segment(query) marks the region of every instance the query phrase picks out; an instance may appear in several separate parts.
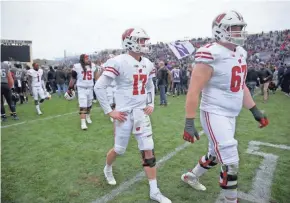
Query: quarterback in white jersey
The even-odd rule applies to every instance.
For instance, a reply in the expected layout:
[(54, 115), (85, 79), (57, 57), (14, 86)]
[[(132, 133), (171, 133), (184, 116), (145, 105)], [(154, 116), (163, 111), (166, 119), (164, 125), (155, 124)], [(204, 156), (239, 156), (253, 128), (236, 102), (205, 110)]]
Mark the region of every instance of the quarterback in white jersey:
[(90, 61), (88, 55), (84, 54), (80, 55), (80, 62), (76, 64), (74, 64), (72, 71), (72, 76), (67, 93), (65, 94), (65, 98), (70, 99), (74, 93), (74, 88), (75, 82), (77, 87), (78, 95), (78, 100), (79, 104), (80, 112), (79, 111), (81, 122), (81, 129), (85, 130), (88, 128), (86, 124), (87, 123), (91, 124), (92, 122), (90, 115), (91, 110), (93, 101), (93, 89), (94, 83), (93, 79), (95, 79), (97, 73), (96, 69), (97, 69), (96, 65)]
[[(36, 63), (33, 63), (33, 68), (28, 70), (27, 74), (29, 77), (28, 76), (28, 81), (34, 100), (37, 112), (40, 116), (42, 114), (39, 104), (44, 102), (44, 101), (46, 97), (45, 92), (43, 88), (43, 70), (38, 67), (40, 66)], [(40, 101), (39, 99), (40, 96)]]
[(194, 123), (200, 93), (202, 90), (202, 95), (200, 107), (200, 119), (203, 130), (207, 136), (209, 141), (208, 153), (200, 158), (199, 163), (190, 171), (182, 175), (182, 180), (198, 190), (206, 190), (205, 186), (199, 183), (198, 178), (208, 170), (219, 163), (221, 164), (220, 183), (225, 199), (226, 203), (237, 203), (237, 181), (239, 164), (238, 147), (237, 141), (234, 137), (236, 119), (243, 106), (251, 111), (256, 121), (260, 122), (260, 127), (264, 127), (268, 125), (268, 120), (256, 106), (245, 83), (247, 68), (247, 53), (242, 47), (246, 38), (246, 34), (244, 30), (246, 25), (241, 14), (235, 11), (230, 11), (219, 15), (214, 20), (212, 25), (213, 33), (216, 42), (204, 46), (197, 50), (195, 57), (195, 65), (192, 72), (191, 79), (186, 101), (186, 119), (183, 137), (186, 141), (193, 142), (199, 139), (199, 135)]
[[(150, 189), (150, 198), (158, 202), (169, 203), (171, 201), (161, 193), (157, 185), (156, 174), (156, 159), (154, 153), (154, 144), (152, 136), (152, 128), (149, 115), (153, 112), (154, 106), (154, 99), (155, 93), (152, 78), (154, 67), (153, 63), (142, 55), (149, 52), (149, 45), (148, 43), (149, 37), (143, 29), (137, 28), (132, 28), (125, 31), (122, 37), (123, 48), (128, 50), (128, 54), (123, 54), (110, 59), (105, 64), (105, 70), (96, 83), (94, 89), (100, 104), (103, 108), (104, 112), (114, 119), (115, 142), (113, 147), (107, 154), (106, 165), (104, 169), (104, 173), (108, 183), (115, 186), (116, 182), (112, 170), (112, 165), (117, 156), (125, 153), (130, 137), (133, 132), (138, 143), (138, 147), (141, 152), (144, 170), (149, 181)], [(114, 111), (111, 108), (106, 91), (107, 87), (114, 81), (116, 82), (116, 90), (114, 96), (116, 104)]]

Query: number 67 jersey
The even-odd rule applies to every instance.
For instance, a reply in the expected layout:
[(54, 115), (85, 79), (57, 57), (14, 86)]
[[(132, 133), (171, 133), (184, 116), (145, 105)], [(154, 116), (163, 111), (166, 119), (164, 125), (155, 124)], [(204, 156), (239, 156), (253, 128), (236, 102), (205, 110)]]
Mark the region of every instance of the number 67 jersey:
[(202, 91), (202, 97), (200, 107), (201, 110), (215, 114), (232, 117), (237, 117), (242, 108), (243, 104), (243, 99), (245, 82), (247, 71), (247, 62), (246, 64), (247, 53), (242, 47), (238, 46), (234, 52), (217, 43), (212, 43), (198, 49), (195, 55), (195, 63), (204, 63), (210, 65), (213, 69), (212, 76)]
[(116, 89), (114, 97), (116, 105), (116, 110), (121, 111), (130, 111), (133, 109), (142, 109), (146, 107), (148, 103), (153, 103), (151, 94), (149, 92), (147, 96), (146, 85), (152, 78), (154, 71), (154, 65), (148, 58), (142, 57), (140, 62), (128, 54), (122, 54), (110, 59), (104, 64), (105, 70), (103, 74), (109, 77), (114, 79), (116, 83)]

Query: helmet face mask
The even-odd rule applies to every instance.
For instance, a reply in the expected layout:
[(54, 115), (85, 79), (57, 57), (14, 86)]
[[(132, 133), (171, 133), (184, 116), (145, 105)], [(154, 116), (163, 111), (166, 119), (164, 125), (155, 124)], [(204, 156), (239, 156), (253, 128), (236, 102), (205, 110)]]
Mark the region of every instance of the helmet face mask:
[[(236, 45), (243, 46), (245, 41), (247, 37), (247, 32), (245, 31), (246, 25), (242, 26), (236, 25), (232, 26), (231, 25), (228, 29), (228, 31), (230, 35), (229, 39), (228, 41)], [(233, 29), (234, 28), (239, 28), (239, 30)]]
[(225, 43), (230, 43), (239, 46), (243, 46), (245, 41), (247, 37), (247, 33), (245, 29), (247, 25), (244, 21), (242, 16), (239, 13), (235, 11), (232, 11), (218, 15), (213, 22), (212, 28), (213, 36), (216, 40)]

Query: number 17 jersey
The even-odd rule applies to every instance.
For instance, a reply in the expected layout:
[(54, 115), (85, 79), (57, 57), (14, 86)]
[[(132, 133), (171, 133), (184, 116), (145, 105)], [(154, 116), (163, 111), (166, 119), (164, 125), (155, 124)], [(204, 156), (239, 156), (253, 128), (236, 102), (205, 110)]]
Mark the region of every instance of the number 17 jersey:
[(203, 63), (207, 64), (213, 68), (212, 76), (202, 91), (202, 95), (200, 107), (201, 110), (219, 115), (234, 117), (238, 116), (242, 108), (243, 104), (244, 89), (246, 76), (247, 72), (247, 62), (246, 64), (247, 53), (242, 47), (238, 46), (234, 52), (217, 43), (212, 43), (198, 49), (195, 55), (195, 63)]
[(105, 68), (103, 74), (104, 75), (114, 79), (116, 83), (116, 90), (114, 95), (116, 106), (116, 110), (121, 111), (130, 111), (134, 109), (141, 109), (145, 108), (148, 102), (150, 103), (155, 101), (150, 101), (150, 95), (147, 95), (146, 84), (151, 81), (154, 74), (154, 65), (148, 58), (142, 57), (141, 61), (138, 61), (134, 58), (128, 54), (122, 54), (108, 60), (104, 65)]

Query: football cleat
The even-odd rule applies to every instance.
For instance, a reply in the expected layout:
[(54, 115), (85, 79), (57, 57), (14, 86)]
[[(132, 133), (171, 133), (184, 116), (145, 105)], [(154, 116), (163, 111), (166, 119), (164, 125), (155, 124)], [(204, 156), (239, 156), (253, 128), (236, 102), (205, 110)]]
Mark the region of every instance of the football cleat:
[(150, 193), (150, 199), (151, 199), (160, 203), (171, 203), (172, 201), (166, 197), (161, 193), (159, 189), (158, 190), (156, 193)]
[(89, 117), (91, 116), (86, 115), (86, 122), (89, 124), (93, 123), (92, 122), (91, 118)]
[(82, 130), (87, 130), (88, 128), (86, 124), (82, 124), (81, 127)]
[(116, 185), (116, 181), (113, 175), (113, 174), (112, 170), (107, 170), (107, 169), (106, 165), (104, 169), (104, 174), (107, 181), (109, 185)]
[(181, 176), (181, 180), (186, 183), (188, 184), (195, 189), (201, 191), (205, 191), (206, 189), (206, 187), (200, 183), (199, 184), (199, 180), (192, 172), (188, 172), (186, 173)]

